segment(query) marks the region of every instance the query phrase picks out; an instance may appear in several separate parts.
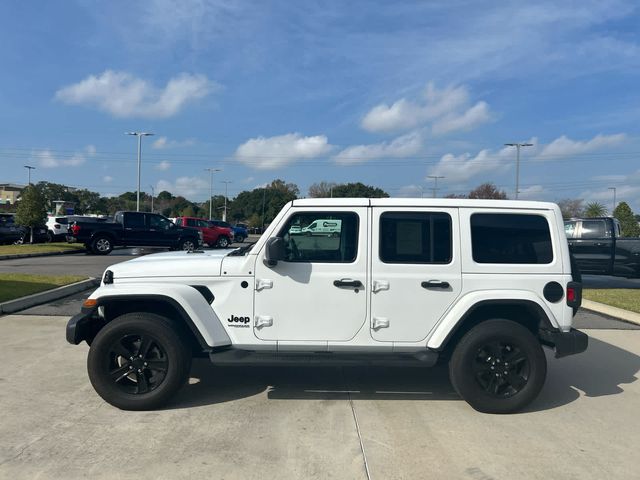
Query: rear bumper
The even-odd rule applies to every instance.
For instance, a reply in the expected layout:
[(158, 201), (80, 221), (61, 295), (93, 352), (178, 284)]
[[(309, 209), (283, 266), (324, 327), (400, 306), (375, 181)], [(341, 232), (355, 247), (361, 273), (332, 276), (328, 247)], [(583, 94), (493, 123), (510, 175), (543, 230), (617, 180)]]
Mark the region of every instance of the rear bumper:
[(578, 330), (572, 328), (569, 332), (554, 331), (546, 330), (540, 330), (539, 335), (543, 344), (553, 347), (555, 351), (555, 357), (559, 358), (584, 352), (588, 346), (588, 336), (584, 333)]
[(96, 334), (104, 324), (103, 320), (97, 316), (97, 308), (83, 308), (80, 313), (77, 314), (72, 317), (67, 324), (66, 329), (66, 340), (75, 346), (85, 339), (89, 345)]

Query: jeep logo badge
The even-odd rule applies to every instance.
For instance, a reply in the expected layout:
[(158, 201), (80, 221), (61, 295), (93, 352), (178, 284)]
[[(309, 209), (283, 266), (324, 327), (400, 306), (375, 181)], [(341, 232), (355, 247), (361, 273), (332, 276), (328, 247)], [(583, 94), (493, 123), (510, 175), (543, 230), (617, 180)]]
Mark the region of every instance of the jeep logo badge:
[(231, 315), (227, 320), (229, 324), (229, 326), (236, 327), (247, 327), (250, 325), (248, 325), (250, 321), (250, 317), (246, 316), (242, 317)]

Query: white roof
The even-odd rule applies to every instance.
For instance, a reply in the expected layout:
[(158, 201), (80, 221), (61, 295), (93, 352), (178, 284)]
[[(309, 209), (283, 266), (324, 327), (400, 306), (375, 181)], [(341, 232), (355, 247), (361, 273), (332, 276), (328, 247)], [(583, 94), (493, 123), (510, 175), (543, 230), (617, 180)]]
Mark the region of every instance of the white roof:
[(513, 200), (492, 200), (470, 199), (432, 198), (317, 198), (310, 198), (306, 199), (297, 199), (292, 202), (292, 205), (298, 207), (313, 207), (324, 206), (331, 207), (346, 206), (350, 207), (365, 206), (396, 207), (443, 207), (492, 208), (519, 209), (541, 209), (548, 210), (557, 208), (556, 203)]

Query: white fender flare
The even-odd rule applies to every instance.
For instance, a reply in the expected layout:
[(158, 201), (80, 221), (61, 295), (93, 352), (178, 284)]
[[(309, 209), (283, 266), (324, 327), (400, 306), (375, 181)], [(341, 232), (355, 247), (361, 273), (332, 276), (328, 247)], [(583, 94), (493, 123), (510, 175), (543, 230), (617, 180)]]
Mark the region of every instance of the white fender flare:
[(443, 344), (447, 339), (452, 331), (454, 331), (459, 322), (463, 321), (466, 313), (473, 309), (477, 304), (487, 301), (499, 303), (513, 301), (514, 303), (523, 302), (533, 303), (540, 307), (547, 317), (553, 327), (558, 328), (558, 323), (553, 314), (542, 299), (533, 292), (521, 290), (481, 290), (471, 292), (460, 298), (436, 326), (433, 332), (430, 336), (427, 342), (427, 347), (431, 349), (440, 349)]
[(231, 345), (231, 341), (219, 318), (200, 292), (191, 286), (182, 284), (158, 283), (117, 283), (109, 285), (103, 285), (93, 292), (89, 298), (98, 300), (98, 304), (108, 304), (110, 300), (122, 300), (133, 301), (137, 299), (165, 301), (182, 310), (192, 325), (199, 333), (206, 344), (211, 347), (215, 347)]

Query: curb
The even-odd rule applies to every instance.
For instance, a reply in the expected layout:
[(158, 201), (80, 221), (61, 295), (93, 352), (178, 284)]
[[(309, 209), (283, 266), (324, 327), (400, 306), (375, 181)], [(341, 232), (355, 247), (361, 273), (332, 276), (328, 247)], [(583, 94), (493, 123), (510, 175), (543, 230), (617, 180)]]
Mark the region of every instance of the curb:
[(0, 303), (0, 314), (14, 313), (35, 306), (55, 300), (77, 293), (96, 287), (100, 284), (100, 279), (90, 278), (89, 279), (42, 292), (30, 295), (2, 303)]
[(40, 257), (62, 255), (67, 255), (81, 253), (85, 253), (88, 251), (84, 249), (79, 249), (79, 250), (56, 252), (30, 253), (32, 254), (18, 254), (0, 255), (0, 260), (5, 260), (25, 258), (36, 257)]
[(581, 307), (593, 311), (613, 317), (633, 324), (640, 325), (640, 314), (616, 307), (611, 306), (601, 303), (584, 299), (583, 298)]

